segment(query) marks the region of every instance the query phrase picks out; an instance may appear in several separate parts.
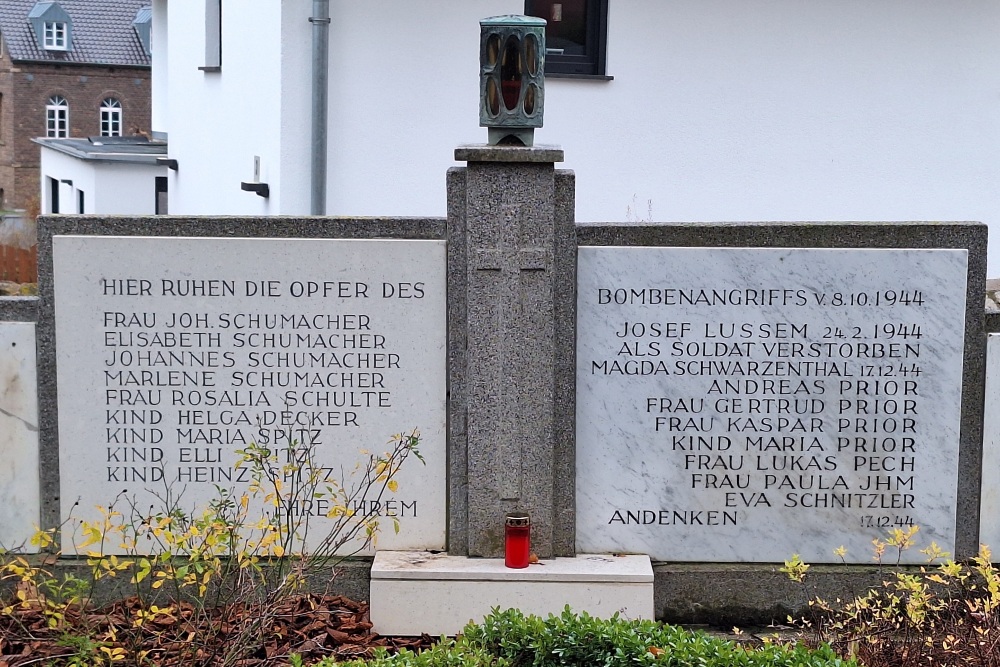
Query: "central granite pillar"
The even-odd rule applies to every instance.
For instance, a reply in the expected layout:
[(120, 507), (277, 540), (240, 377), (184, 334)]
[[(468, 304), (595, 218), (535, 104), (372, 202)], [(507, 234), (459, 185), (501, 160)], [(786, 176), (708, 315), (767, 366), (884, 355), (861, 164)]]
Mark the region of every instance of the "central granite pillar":
[(449, 274), (449, 476), (450, 482), (449, 554), (502, 558), (504, 515), (513, 510), (530, 514), (532, 551), (541, 558), (575, 555), (575, 461), (574, 452), (575, 394), (575, 278), (574, 175), (553, 166), (564, 158), (562, 150), (554, 147), (467, 146), (456, 149), (455, 158), (468, 166), (448, 171)]

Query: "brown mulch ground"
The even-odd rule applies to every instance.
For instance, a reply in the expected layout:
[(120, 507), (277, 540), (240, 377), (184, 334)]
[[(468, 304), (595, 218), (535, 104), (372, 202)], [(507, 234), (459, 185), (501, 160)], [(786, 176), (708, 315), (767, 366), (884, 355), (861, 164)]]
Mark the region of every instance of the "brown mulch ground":
[[(288, 655), (299, 654), (308, 663), (327, 656), (343, 659), (370, 656), (376, 647), (422, 649), (436, 641), (426, 635), (412, 638), (382, 637), (372, 631), (367, 605), (341, 596), (304, 595), (285, 600), (270, 609), (221, 609), (202, 619), (188, 603), (179, 604), (173, 614), (161, 614), (137, 627), (133, 624), (140, 604), (136, 598), (127, 599), (98, 610), (70, 608), (63, 628), (50, 628), (40, 609), (16, 609), (12, 614), (0, 615), (0, 667), (26, 667), (30, 665), (63, 665), (73, 656), (97, 651), (107, 664), (110, 655), (101, 645), (112, 651), (117, 647), (125, 649), (121, 664), (135, 664), (140, 653), (146, 651), (146, 662), (165, 667), (222, 664), (222, 647), (243, 644), (248, 647), (235, 663), (240, 667), (268, 667), (288, 664)], [(73, 636), (92, 638), (95, 642), (87, 646), (72, 640)]]

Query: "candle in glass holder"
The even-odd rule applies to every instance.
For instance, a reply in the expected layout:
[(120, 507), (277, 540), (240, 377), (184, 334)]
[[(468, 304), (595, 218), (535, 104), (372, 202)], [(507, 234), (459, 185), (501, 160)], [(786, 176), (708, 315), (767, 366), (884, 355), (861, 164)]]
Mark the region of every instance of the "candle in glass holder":
[(505, 565), (509, 568), (525, 568), (529, 565), (530, 553), (530, 517), (524, 512), (514, 512), (506, 514), (505, 523)]

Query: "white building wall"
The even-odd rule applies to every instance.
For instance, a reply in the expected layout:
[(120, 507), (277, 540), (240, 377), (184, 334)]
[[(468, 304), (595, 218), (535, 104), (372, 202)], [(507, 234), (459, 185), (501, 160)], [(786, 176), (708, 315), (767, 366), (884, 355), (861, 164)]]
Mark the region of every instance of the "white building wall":
[(78, 192), (84, 192), (84, 207), (83, 214), (114, 214), (151, 215), (155, 213), (155, 177), (165, 175), (168, 169), (152, 164), (143, 164), (84, 160), (41, 145), (41, 177), (42, 211), (51, 212), (49, 177), (60, 182), (60, 214), (82, 213), (78, 209)]
[(155, 177), (167, 174), (167, 168), (153, 165), (104, 162), (97, 162), (94, 167), (96, 182), (96, 193), (94, 197), (93, 210), (88, 212), (112, 215), (155, 215)]
[(311, 118), (312, 96), (311, 90), (312, 72), (312, 27), (308, 20), (312, 12), (312, 2), (283, 2), (281, 24), (280, 141), (280, 159), (281, 191), (279, 195), (281, 203), (280, 214), (306, 215), (310, 213), (311, 193), (311, 141), (312, 125)]
[[(226, 214), (265, 215), (280, 212), (279, 127), (280, 91), (280, 29), (282, 4), (271, 0), (243, 0), (222, 3), (222, 72), (205, 72), (197, 69), (205, 64), (205, 10), (203, 2), (169, 2), (167, 29), (171, 39), (166, 61), (169, 92), (169, 155), (179, 162), (179, 171), (170, 175), (170, 213), (175, 214)], [(261, 181), (269, 183), (273, 193), (269, 200), (239, 189), (241, 181), (253, 181), (254, 156), (261, 156)]]
[[(1000, 119), (1000, 45), (1000, 5), (989, 0), (808, 1), (792, 0), (634, 0), (610, 3), (608, 67), (613, 82), (547, 79), (545, 127), (536, 133), (536, 141), (564, 146), (567, 167), (576, 170), (578, 220), (623, 222), (634, 196), (642, 218), (650, 201), (654, 220), (982, 220), (1000, 229)], [(377, 3), (337, 3), (333, 85), (330, 210), (354, 214), (444, 214), (442, 175), (456, 143), (484, 140), (485, 132), (477, 127), (478, 18), (518, 10), (520, 2), (452, 3), (453, 11), (426, 12), (418, 3), (396, 0)], [(1000, 273), (1000, 243), (991, 251), (991, 275)], [(359, 102), (372, 110), (356, 114)]]
[[(329, 214), (442, 216), (446, 213), (445, 171), (454, 164), (454, 148), (460, 144), (486, 142), (486, 130), (479, 127), (479, 20), (490, 16), (523, 12), (523, 2), (516, 0), (448, 0), (429, 9), (427, 4), (405, 0), (387, 0), (374, 3), (331, 2), (330, 117), (328, 208)], [(552, 141), (544, 130), (535, 136), (541, 141)]]
[[(1000, 159), (1000, 41), (1000, 4), (987, 0), (835, 0), (768, 0), (687, 0), (665, 3), (652, 0), (611, 3), (609, 38), (609, 83), (548, 81), (545, 139), (565, 146), (568, 166), (578, 171), (578, 219), (590, 221), (621, 221), (634, 194), (640, 202), (651, 200), (655, 220), (981, 220), (1000, 230)], [(1000, 243), (991, 251), (991, 274), (1000, 274)]]
[(152, 101), (151, 116), (152, 130), (156, 133), (167, 133), (169, 126), (169, 106), (170, 98), (168, 86), (169, 80), (169, 55), (168, 51), (169, 35), (168, 29), (169, 23), (167, 0), (152, 0), (151, 46), (153, 67), (151, 73), (151, 91)]
[[(650, 201), (653, 220), (981, 220), (1000, 230), (1000, 96), (1000, 5), (990, 0), (673, 0), (633, 0), (610, 3), (607, 81), (547, 80), (545, 127), (536, 133), (536, 142), (561, 144), (578, 179), (577, 218), (583, 221), (626, 221), (626, 208), (636, 200), (642, 218)], [(335, 215), (444, 215), (444, 175), (457, 144), (485, 141), (486, 131), (478, 127), (478, 20), (488, 16), (522, 11), (520, 0), (443, 0), (432, 7), (409, 0), (382, 0), (377, 3), (332, 3), (328, 212)], [(172, 190), (177, 213), (303, 213), (308, 210), (309, 2), (279, 3), (245, 0), (238, 11), (225, 10), (223, 73), (214, 77), (198, 72), (200, 3), (171, 3), (170, 26), (185, 26), (186, 39), (169, 56), (171, 91), (171, 156), (181, 160), (182, 183)], [(254, 152), (264, 158), (272, 187), (271, 207), (233, 190), (248, 174)], [(989, 274), (1000, 275), (1000, 244), (993, 244)]]
[[(84, 192), (84, 213), (95, 213), (96, 174), (94, 168), (94, 164), (41, 145), (40, 158), (41, 210), (46, 213), (52, 212), (51, 190), (49, 186), (50, 178), (60, 182), (59, 193), (60, 213), (66, 214), (79, 213), (78, 206), (77, 191)], [(71, 185), (62, 181), (72, 181)]]

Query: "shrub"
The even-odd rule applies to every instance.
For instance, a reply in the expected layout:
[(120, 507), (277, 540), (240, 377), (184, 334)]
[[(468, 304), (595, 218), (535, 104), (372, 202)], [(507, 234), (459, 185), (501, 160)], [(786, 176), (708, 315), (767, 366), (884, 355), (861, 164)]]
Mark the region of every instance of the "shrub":
[[(1000, 666), (1000, 572), (992, 565), (990, 549), (983, 545), (978, 555), (964, 563), (955, 562), (933, 542), (928, 548), (921, 550), (927, 557), (928, 565), (887, 572), (881, 585), (845, 601), (814, 599), (810, 603), (813, 613), (807, 618), (794, 622), (820, 640), (828, 643), (841, 655), (856, 658), (869, 667), (905, 667), (921, 665), (964, 665), (990, 667)], [(919, 529), (915, 525), (907, 530), (893, 529), (886, 541), (874, 539), (875, 560), (881, 568), (886, 548), (893, 548), (898, 556), (913, 545), (913, 538)], [(794, 556), (781, 570), (794, 580), (802, 581), (809, 566)], [(833, 552), (843, 559), (845, 553), (842, 547)]]
[[(803, 646), (768, 643), (760, 647), (747, 646), (647, 620), (627, 620), (616, 615), (610, 619), (597, 619), (585, 613), (575, 614), (567, 607), (561, 614), (543, 619), (512, 609), (501, 611), (495, 610), (480, 623), (468, 625), (461, 636), (453, 641), (445, 641), (418, 655), (405, 650), (395, 655), (379, 654), (372, 661), (343, 663), (341, 667), (432, 667), (450, 665), (469, 667), (633, 667), (645, 665), (666, 665), (674, 667), (850, 667), (856, 663), (838, 658), (827, 645), (812, 649)], [(324, 667), (332, 667), (333, 663), (323, 662)]]
[[(383, 454), (364, 453), (353, 473), (342, 472), (340, 479), (332, 479), (314, 458), (314, 444), (293, 442), (281, 452), (252, 443), (239, 452), (237, 467), (247, 466), (252, 481), (244, 491), (217, 487), (218, 495), (207, 507), (188, 511), (181, 506), (180, 495), (168, 486), (160, 497), (163, 507), (141, 510), (135, 499), (123, 498), (124, 512), (112, 505), (102, 509), (103, 519), (95, 522), (68, 520), (62, 529), (72, 535), (77, 555), (86, 557), (85, 577), (53, 568), (57, 554), (50, 553), (38, 558), (0, 552), (0, 579), (13, 584), (13, 598), (0, 603), (0, 665), (9, 646), (34, 650), (47, 640), (67, 648), (47, 664), (84, 665), (126, 661), (145, 665), (168, 649), (186, 665), (235, 666), (259, 653), (283, 608), (281, 603), (305, 591), (311, 576), (319, 573), (331, 581), (338, 563), (373, 544), (379, 530), (379, 516), (355, 512), (359, 500), (375, 501), (397, 491), (399, 469), (411, 455), (420, 459), (418, 431), (394, 436)], [(134, 597), (123, 607), (97, 611), (91, 604), (98, 582), (119, 581)], [(311, 524), (311, 514), (295, 511), (304, 501), (327, 500), (330, 508), (321, 527)], [(57, 530), (38, 531), (32, 542), (41, 549), (54, 549)]]

